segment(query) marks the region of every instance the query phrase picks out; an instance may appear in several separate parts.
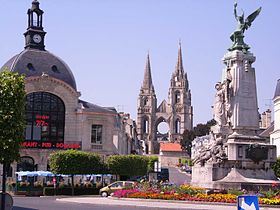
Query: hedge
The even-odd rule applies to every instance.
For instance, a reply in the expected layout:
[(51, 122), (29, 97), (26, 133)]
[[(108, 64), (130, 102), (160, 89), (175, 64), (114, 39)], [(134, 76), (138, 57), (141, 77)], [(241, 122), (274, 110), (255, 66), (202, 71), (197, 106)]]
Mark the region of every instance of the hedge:
[(141, 176), (146, 174), (148, 170), (148, 164), (149, 160), (146, 156), (134, 155), (113, 155), (108, 157), (107, 162), (111, 174), (117, 174), (121, 176), (136, 176), (140, 175)]

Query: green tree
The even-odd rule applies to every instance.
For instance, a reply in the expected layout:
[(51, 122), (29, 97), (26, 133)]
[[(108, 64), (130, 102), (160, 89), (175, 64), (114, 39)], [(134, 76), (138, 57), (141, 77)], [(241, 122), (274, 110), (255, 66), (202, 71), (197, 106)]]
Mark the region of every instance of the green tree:
[(7, 165), (18, 159), (19, 156), (20, 144), (23, 140), (23, 134), (25, 123), (24, 110), (25, 112), (25, 88), (24, 77), (16, 73), (5, 70), (0, 73), (0, 136), (0, 163), (3, 164), (3, 168), (2, 203), (1, 208), (4, 209), (4, 198), (6, 190), (6, 173)]
[(144, 156), (136, 155), (113, 155), (108, 158), (107, 161), (108, 166), (111, 173), (114, 174), (122, 176), (141, 176), (146, 174), (148, 170), (148, 168), (149, 158)]
[(103, 168), (102, 162), (100, 156), (94, 153), (78, 151), (79, 150), (66, 150), (64, 151), (58, 151), (50, 155), (50, 169), (53, 173), (58, 174), (64, 174), (71, 175), (72, 179), (72, 195), (74, 195), (74, 175), (79, 174), (94, 174), (101, 173)]
[(194, 130), (195, 136), (196, 137), (204, 136), (209, 134), (210, 132), (211, 125), (212, 126), (216, 124), (216, 121), (213, 119), (208, 121), (206, 122), (208, 123), (204, 124), (200, 123), (195, 126), (193, 130)]
[(187, 151), (188, 154), (191, 154), (191, 150), (192, 142), (195, 137), (195, 134), (193, 130), (190, 130), (190, 131), (186, 129), (183, 134), (183, 137), (180, 142), (182, 148)]
[(276, 176), (279, 177), (280, 177), (280, 157), (278, 157), (276, 163), (273, 164), (272, 168), (274, 171)]
[(158, 157), (156, 156), (148, 156), (148, 172), (153, 172), (154, 170), (154, 163), (157, 162), (158, 162)]

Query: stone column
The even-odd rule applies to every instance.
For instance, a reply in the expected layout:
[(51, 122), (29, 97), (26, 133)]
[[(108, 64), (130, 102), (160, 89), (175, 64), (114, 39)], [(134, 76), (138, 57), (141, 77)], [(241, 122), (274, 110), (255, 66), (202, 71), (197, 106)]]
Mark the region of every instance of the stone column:
[(239, 50), (229, 51), (224, 57), (223, 60), (226, 65), (231, 76), (230, 90), (229, 98), (230, 96), (231, 112), (232, 113), (231, 120), (231, 124), (234, 134), (249, 135), (256, 135), (256, 132), (259, 128), (259, 120), (257, 98), (255, 70), (251, 65), (255, 60), (255, 56), (250, 52), (245, 53)]

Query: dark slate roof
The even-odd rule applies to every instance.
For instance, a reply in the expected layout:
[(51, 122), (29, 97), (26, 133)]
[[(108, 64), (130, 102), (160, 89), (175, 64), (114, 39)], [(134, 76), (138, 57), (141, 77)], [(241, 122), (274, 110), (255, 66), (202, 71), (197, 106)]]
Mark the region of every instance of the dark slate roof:
[(280, 79), (278, 79), (276, 88), (275, 92), (274, 97), (275, 98), (280, 96)]
[(79, 103), (83, 103), (82, 104), (85, 109), (85, 111), (95, 112), (100, 113), (104, 113), (117, 114), (117, 112), (115, 108), (111, 107), (102, 107), (88, 102), (81, 100), (79, 100)]
[(72, 72), (68, 66), (63, 60), (58, 57), (47, 51), (38, 50), (34, 49), (26, 49), (19, 54), (13, 57), (3, 65), (3, 66), (0, 70), (1, 71), (6, 67), (12, 71), (18, 72), (25, 75), (26, 77), (37, 76), (41, 76), (43, 72), (51, 77), (64, 81), (66, 83), (76, 90), (76, 84), (75, 79)]

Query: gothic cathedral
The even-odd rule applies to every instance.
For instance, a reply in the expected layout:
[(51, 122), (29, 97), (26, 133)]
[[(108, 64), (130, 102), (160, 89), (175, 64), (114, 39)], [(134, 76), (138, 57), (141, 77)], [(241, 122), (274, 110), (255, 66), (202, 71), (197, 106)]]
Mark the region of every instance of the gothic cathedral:
[[(181, 45), (180, 43), (179, 47), (177, 64), (170, 81), (170, 86), (168, 96), (168, 101), (163, 100), (159, 106), (157, 106), (157, 100), (152, 80), (149, 54), (147, 57), (143, 82), (138, 99), (137, 120), (137, 127), (138, 139), (145, 141), (145, 154), (155, 154), (159, 153), (159, 143), (164, 142), (180, 142), (183, 133), (185, 129), (191, 130), (193, 127), (193, 109), (191, 105), (191, 92), (189, 89), (189, 85), (186, 72), (184, 74)], [(165, 133), (161, 133), (159, 129), (159, 124), (166, 123), (168, 126), (168, 131)]]

